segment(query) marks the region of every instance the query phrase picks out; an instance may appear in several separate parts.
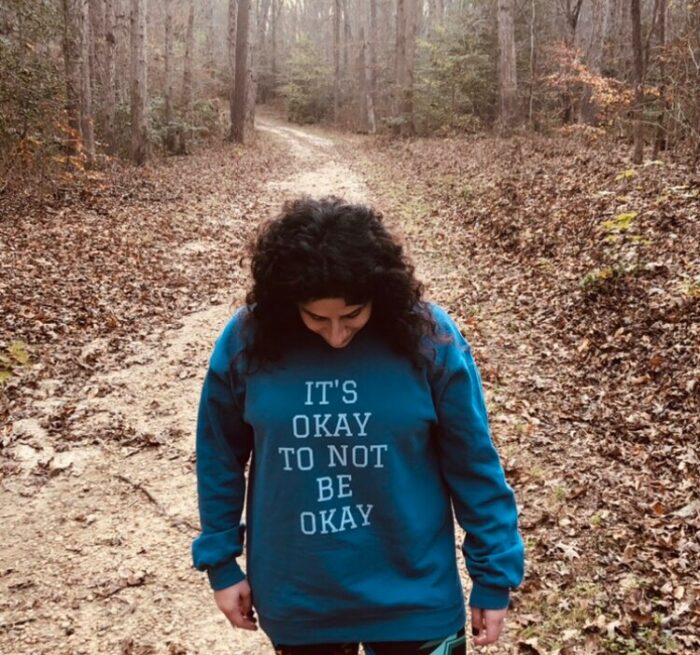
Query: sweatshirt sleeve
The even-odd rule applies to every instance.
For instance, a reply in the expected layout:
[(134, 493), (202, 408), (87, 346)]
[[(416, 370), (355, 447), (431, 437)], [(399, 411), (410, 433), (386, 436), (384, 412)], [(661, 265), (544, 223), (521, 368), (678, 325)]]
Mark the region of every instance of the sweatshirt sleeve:
[(243, 420), (243, 385), (233, 363), (235, 357), (240, 351), (240, 333), (241, 313), (239, 312), (226, 327), (216, 343), (202, 389), (198, 414), (196, 436), (196, 465), (201, 534), (192, 544), (193, 563), (197, 569), (207, 572), (212, 589), (219, 590), (240, 582), (245, 576), (235, 559), (243, 552), (243, 528), (241, 521), (245, 495), (245, 468), (252, 450), (252, 430)]
[(449, 338), (449, 343), (438, 343), (436, 361), (438, 367), (434, 388), (439, 427), (438, 441), (442, 472), (450, 492), (458, 523), (466, 532), (463, 547), (466, 563), (473, 585), (469, 605), (481, 609), (501, 609), (508, 606), (510, 589), (521, 583), (524, 569), (524, 548), (517, 526), (517, 509), (513, 491), (507, 483), (498, 454), (491, 439), (485, 402), (480, 376), (473, 359), (470, 347), (455, 324), (444, 311), (434, 308), (439, 331)]

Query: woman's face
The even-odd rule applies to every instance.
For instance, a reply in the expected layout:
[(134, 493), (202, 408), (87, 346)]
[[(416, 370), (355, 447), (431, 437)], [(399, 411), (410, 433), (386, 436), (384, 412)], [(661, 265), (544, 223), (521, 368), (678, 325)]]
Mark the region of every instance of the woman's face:
[(347, 305), (343, 298), (328, 298), (299, 303), (298, 308), (304, 325), (313, 332), (319, 334), (332, 348), (342, 348), (348, 345), (353, 338), (366, 324), (371, 316), (372, 306), (371, 301), (361, 304)]

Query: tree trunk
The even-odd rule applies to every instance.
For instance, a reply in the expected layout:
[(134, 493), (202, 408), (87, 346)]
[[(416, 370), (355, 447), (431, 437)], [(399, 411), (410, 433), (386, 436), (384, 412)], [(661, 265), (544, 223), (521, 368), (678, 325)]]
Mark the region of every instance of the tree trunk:
[(416, 32), (417, 28), (417, 15), (418, 11), (417, 0), (398, 0), (397, 4), (396, 61), (396, 73), (398, 110), (397, 114), (400, 119), (400, 132), (404, 135), (411, 135), (415, 133), (415, 129), (413, 121), (413, 92)]
[(344, 79), (347, 80), (350, 78), (349, 71), (349, 63), (351, 60), (351, 54), (352, 34), (347, 0), (342, 0), (343, 28), (343, 61)]
[(147, 107), (147, 77), (146, 54), (146, 0), (131, 0), (131, 68), (131, 157), (136, 164), (141, 165), (147, 161), (148, 157)]
[(115, 30), (116, 23), (115, 0), (105, 0), (105, 30), (104, 99), (102, 124), (107, 154), (114, 154), (116, 150), (115, 124), (117, 95), (116, 84), (116, 41)]
[(657, 29), (657, 46), (659, 50), (659, 112), (657, 118), (657, 122), (653, 153), (653, 159), (657, 159), (659, 152), (666, 150), (666, 136), (664, 124), (667, 106), (666, 87), (665, 55), (664, 51), (666, 43), (666, 19), (667, 7), (666, 0), (659, 0), (659, 13)]
[(377, 9), (376, 0), (369, 0), (369, 27), (368, 32), (369, 36), (368, 43), (369, 58), (370, 78), (370, 91), (372, 98), (372, 105), (376, 113), (377, 101), (377, 42)]
[(81, 153), (83, 146), (81, 115), (81, 107), (82, 103), (81, 94), (81, 44), (83, 28), (81, 24), (82, 14), (80, 7), (82, 0), (63, 0), (64, 33), (63, 38), (63, 47), (66, 81), (66, 108), (69, 132), (67, 151), (70, 156), (76, 156)]
[(360, 78), (361, 96), (363, 100), (364, 131), (374, 134), (376, 133), (376, 124), (373, 99), (371, 89), (371, 75), (368, 52), (368, 44), (365, 38), (365, 31), (364, 26), (360, 28), (359, 36), (361, 43), (361, 47), (359, 59), (359, 68)]
[(502, 128), (510, 128), (515, 124), (517, 117), (517, 86), (515, 40), (513, 17), (513, 0), (498, 0), (498, 27), (499, 61), (498, 71), (499, 83), (499, 122)]
[(194, 0), (188, 0), (188, 15), (185, 42), (185, 51), (183, 69), (183, 86), (182, 103), (189, 121), (192, 109), (193, 97), (193, 66), (194, 44), (194, 27), (195, 9)]
[(176, 148), (175, 137), (173, 122), (173, 98), (174, 94), (173, 85), (173, 40), (172, 25), (173, 21), (172, 10), (172, 0), (164, 0), (165, 19), (164, 66), (164, 111), (165, 135), (165, 144), (167, 151), (174, 152)]
[[(566, 28), (567, 32), (565, 42), (569, 49), (574, 50), (576, 42), (576, 32), (583, 2), (583, 0), (566, 0)], [(575, 116), (573, 99), (567, 89), (562, 95), (563, 109), (563, 123), (570, 123)]]
[(104, 127), (104, 120), (106, 96), (109, 91), (105, 81), (106, 75), (106, 57), (105, 57), (107, 45), (106, 37), (105, 4), (104, 0), (88, 0), (88, 11), (91, 36), (90, 40), (90, 57), (91, 89), (93, 112), (97, 119), (97, 132), (101, 133)]
[(334, 68), (333, 103), (333, 116), (334, 124), (338, 122), (340, 90), (340, 28), (341, 0), (334, 0), (333, 27), (333, 46)]
[(257, 39), (252, 38), (252, 34), (258, 34), (259, 26), (256, 21), (256, 13), (249, 10), (248, 44), (247, 53), (247, 57), (248, 83), (245, 92), (245, 102), (244, 135), (243, 140), (245, 144), (253, 141), (255, 136), (254, 126), (255, 120), (255, 111), (260, 63)]
[(211, 83), (215, 77), (216, 60), (215, 54), (216, 50), (216, 43), (214, 33), (214, 11), (213, 0), (203, 0), (204, 26), (205, 35), (204, 44), (205, 51), (202, 59), (205, 64), (207, 79)]
[(87, 167), (93, 167), (95, 159), (94, 119), (92, 107), (92, 79), (90, 63), (90, 29), (87, 0), (80, 0), (80, 11), (81, 15), (80, 22), (82, 27), (80, 36), (81, 50), (80, 60), (81, 64), (81, 105), (80, 110), (81, 130)]
[(528, 106), (528, 124), (531, 129), (535, 129), (534, 113), (533, 109), (534, 105), (534, 96), (535, 74), (536, 63), (535, 46), (535, 30), (536, 8), (535, 0), (530, 0), (530, 5), (531, 13), (530, 17), (529, 50), (529, 75)]
[(250, 7), (250, 0), (238, 0), (236, 43), (235, 64), (234, 98), (232, 111), (231, 132), (231, 140), (238, 143), (245, 143), (246, 133), (245, 128), (249, 81), (250, 74), (248, 64)]
[(276, 94), (277, 80), (278, 71), (277, 68), (277, 52), (278, 28), (279, 20), (283, 4), (282, 0), (275, 0), (272, 10), (271, 19), (271, 70), (273, 94)]
[(633, 162), (640, 165), (643, 160), (644, 137), (643, 120), (643, 54), (641, 32), (641, 23), (640, 0), (631, 0), (632, 39), (633, 53), (634, 87), (633, 133), (634, 141)]
[[(236, 53), (237, 13), (238, 9), (238, 0), (229, 0), (228, 21), (228, 57), (230, 76), (229, 103), (229, 116), (232, 127), (234, 120), (235, 95)], [(230, 128), (229, 133), (229, 139), (232, 140), (233, 134)]]
[[(592, 32), (586, 60), (590, 71), (596, 76), (600, 76), (604, 41), (607, 30), (606, 22), (609, 16), (609, 5), (611, 0), (594, 0), (592, 10), (593, 15), (592, 24)], [(598, 108), (593, 99), (592, 87), (588, 86), (583, 91), (580, 108), (580, 120), (589, 125), (596, 125), (598, 121)]]

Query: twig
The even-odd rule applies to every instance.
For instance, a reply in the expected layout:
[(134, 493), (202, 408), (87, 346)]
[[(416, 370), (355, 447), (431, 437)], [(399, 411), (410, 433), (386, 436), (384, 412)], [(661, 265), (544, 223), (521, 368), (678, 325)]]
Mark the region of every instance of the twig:
[(0, 624), (0, 630), (6, 631), (11, 629), (17, 626), (25, 624), (36, 621), (36, 618), (30, 617), (28, 618), (20, 619)]
[(165, 518), (172, 527), (189, 534), (191, 531), (200, 532), (200, 527), (185, 519), (174, 519), (145, 486), (140, 483), (136, 482), (121, 474), (116, 474), (117, 479), (123, 481), (142, 493), (157, 509), (160, 514)]

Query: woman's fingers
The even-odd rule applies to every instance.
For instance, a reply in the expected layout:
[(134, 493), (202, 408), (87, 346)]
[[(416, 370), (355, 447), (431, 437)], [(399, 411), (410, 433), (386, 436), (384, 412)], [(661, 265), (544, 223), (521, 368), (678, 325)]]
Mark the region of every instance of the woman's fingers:
[(257, 626), (256, 621), (252, 614), (252, 610), (249, 614), (243, 614), (239, 608), (233, 608), (225, 614), (233, 626), (239, 628), (247, 630), (257, 630)]
[(252, 629), (257, 629), (256, 623), (257, 621), (255, 617), (252, 605), (252, 597), (250, 587), (246, 585), (241, 591), (240, 598), (240, 607), (241, 613), (246, 621), (254, 626)]
[(219, 608), (233, 626), (239, 628), (249, 630), (257, 630), (257, 622), (254, 615), (252, 604), (251, 591), (247, 581), (244, 580), (239, 583), (225, 589), (214, 592), (215, 599)]
[(507, 610), (484, 610), (477, 608), (472, 608), (472, 630), (474, 637), (473, 641), (475, 646), (481, 646), (495, 643), (500, 637), (505, 621)]

